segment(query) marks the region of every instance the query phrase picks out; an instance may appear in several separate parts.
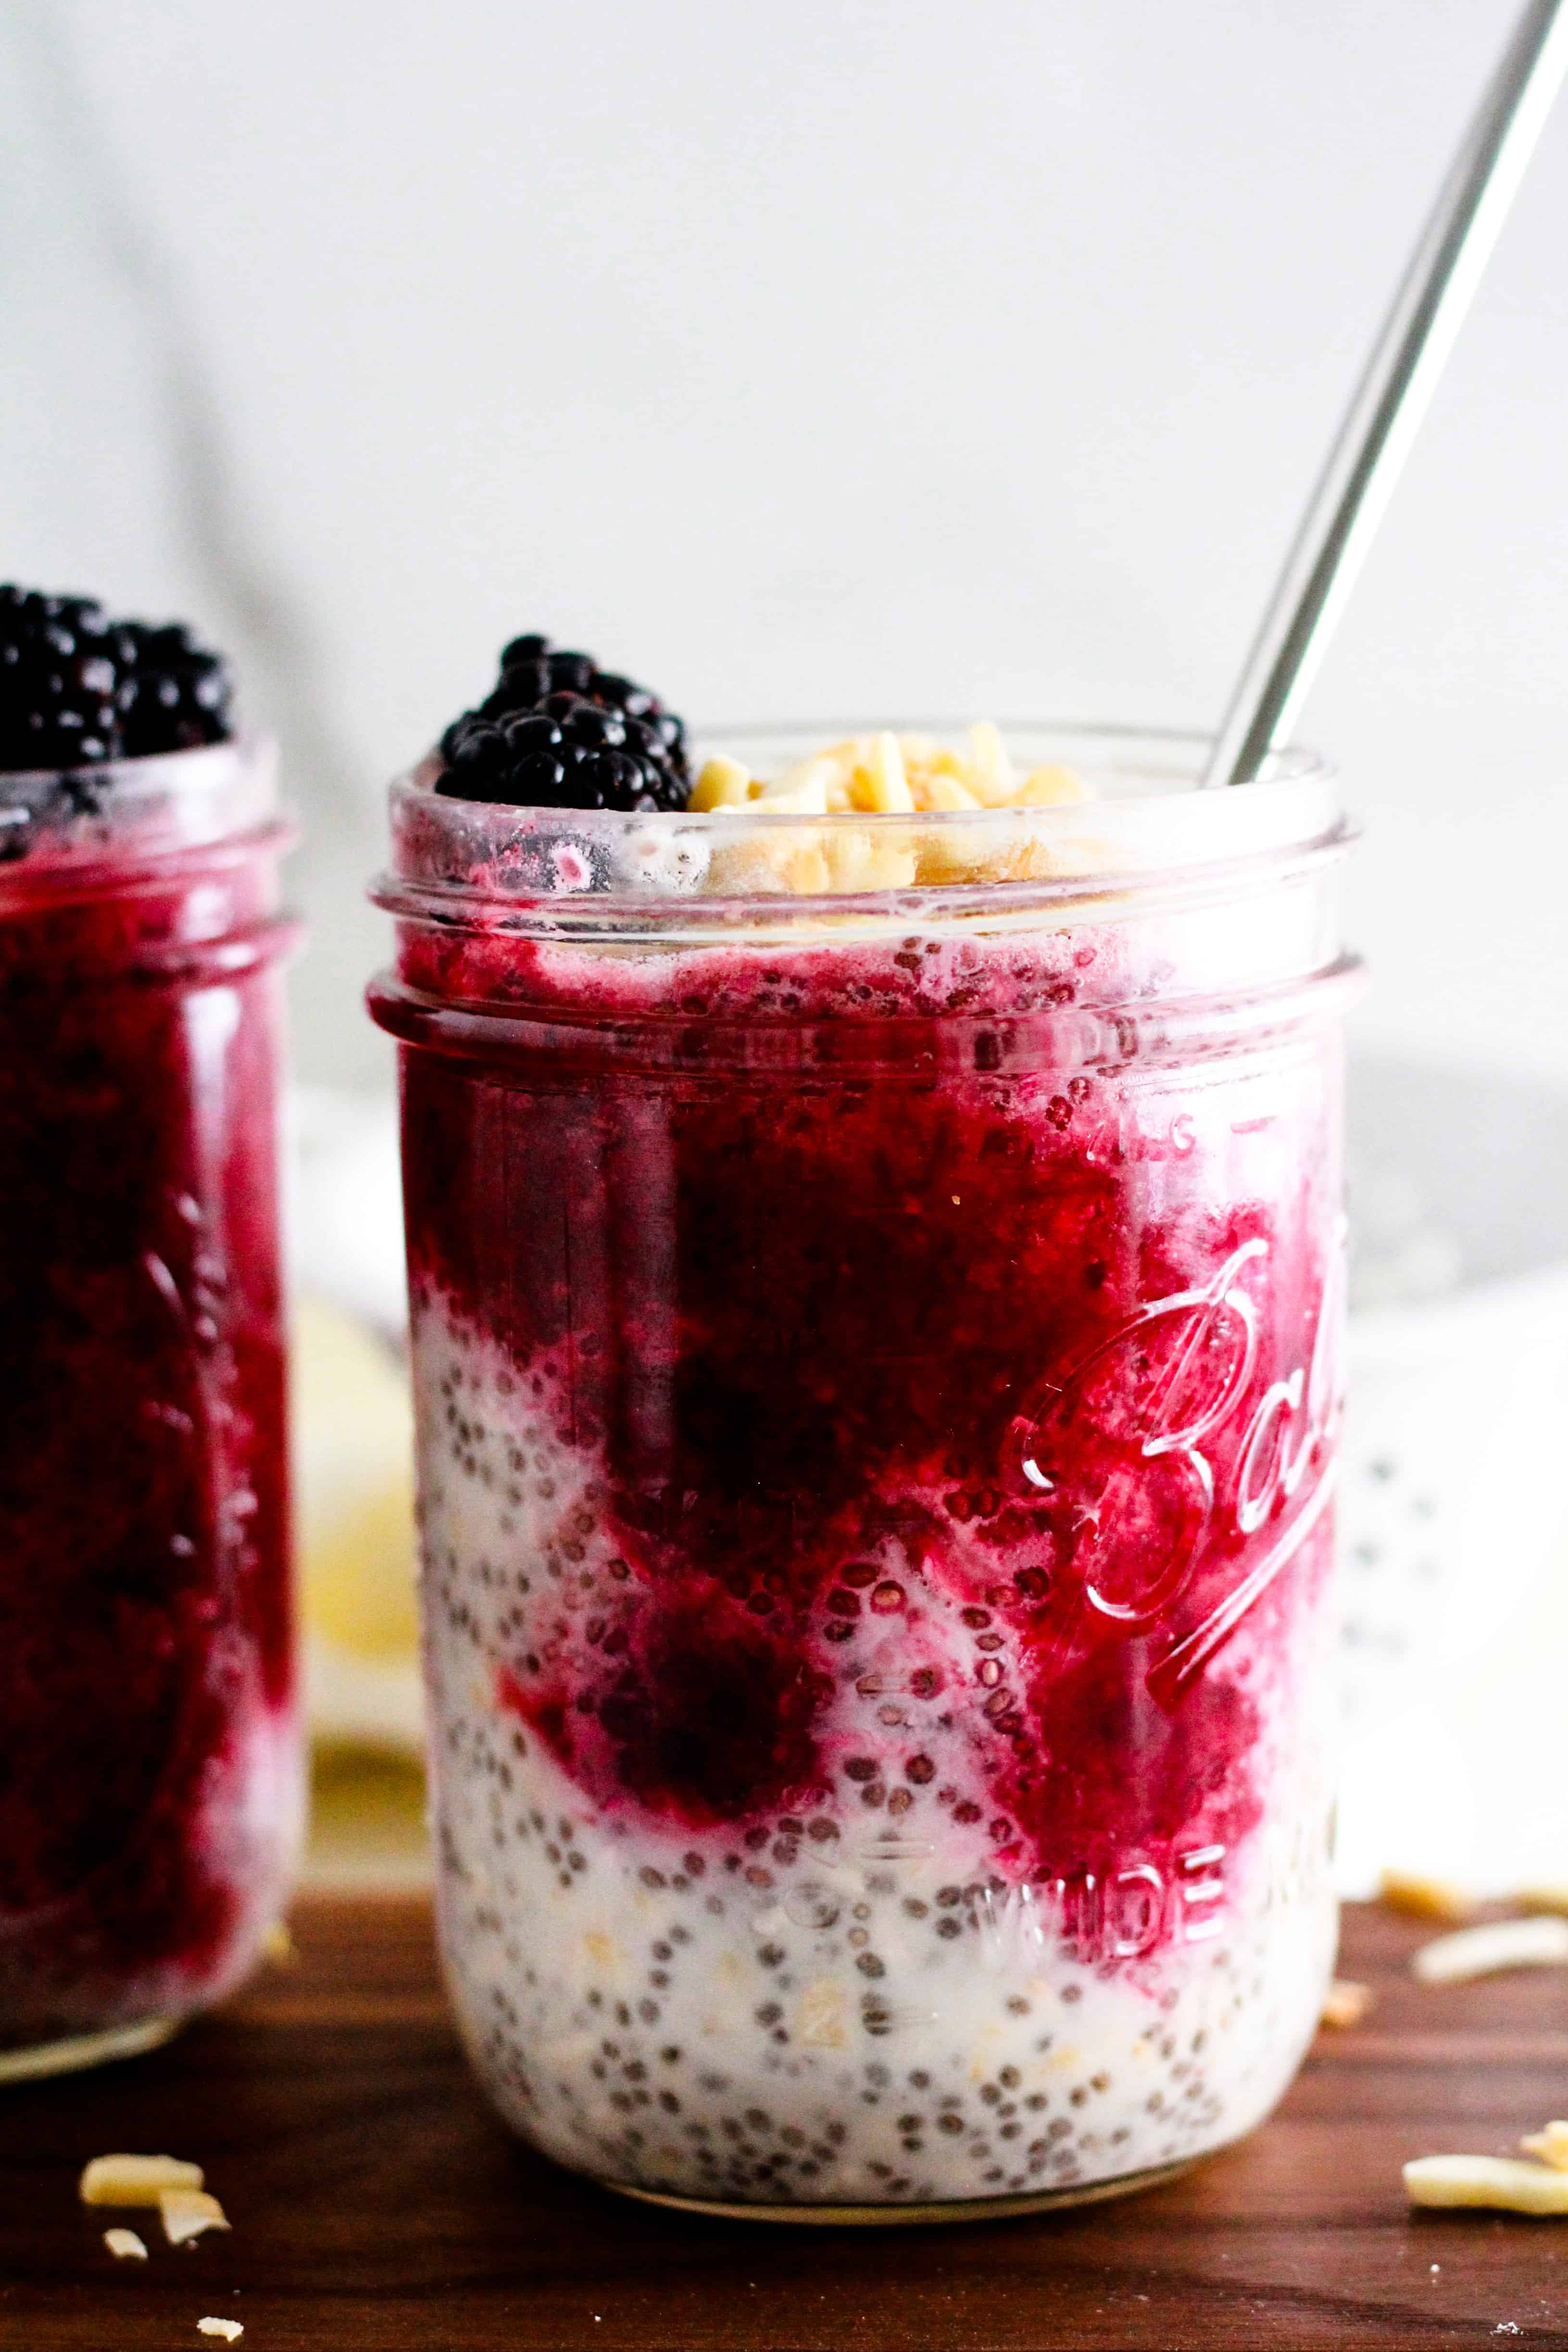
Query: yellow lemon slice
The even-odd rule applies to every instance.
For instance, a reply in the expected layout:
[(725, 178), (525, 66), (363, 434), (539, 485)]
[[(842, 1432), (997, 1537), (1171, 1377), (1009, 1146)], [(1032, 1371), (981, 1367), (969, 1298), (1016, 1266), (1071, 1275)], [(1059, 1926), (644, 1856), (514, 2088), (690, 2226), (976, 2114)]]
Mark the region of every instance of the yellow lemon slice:
[(408, 1376), (389, 1348), (355, 1320), (315, 1298), (299, 1300), (294, 1320), (292, 1422), (307, 1704), (311, 1732), (319, 1743), (348, 1743), (415, 1756), (422, 1751), (423, 1713), (419, 1676), (412, 1410)]

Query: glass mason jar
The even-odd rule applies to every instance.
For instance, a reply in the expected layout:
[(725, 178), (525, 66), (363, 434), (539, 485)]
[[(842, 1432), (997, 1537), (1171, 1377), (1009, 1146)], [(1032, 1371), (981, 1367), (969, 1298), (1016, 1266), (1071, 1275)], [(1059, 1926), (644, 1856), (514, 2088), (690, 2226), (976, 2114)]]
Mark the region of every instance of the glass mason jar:
[(1324, 1675), (1343, 1300), (1339, 1016), (1356, 981), (1336, 939), (1335, 873), (1348, 839), (1330, 776), (1303, 754), (1243, 791), (1197, 793), (1203, 745), (1184, 739), (1018, 730), (1020, 756), (1070, 761), (1102, 795), (1085, 805), (875, 817), (533, 812), (436, 797), (429, 765), (392, 788), (395, 971), (372, 990), (375, 1017), (399, 1039), (442, 1952), (470, 2057), (507, 2122), (549, 2155), (622, 2190), (707, 2210), (810, 2220), (994, 2213), (1130, 2189), (1245, 2133), (1281, 2096), (1316, 2024), (1334, 1946)]
[(294, 930), (277, 913), (277, 861), (287, 843), (266, 748), (226, 744), (67, 775), (0, 775), (0, 2081), (147, 2048), (245, 1975), (287, 1893), (302, 1815), (292, 1655), (277, 1220), (277, 1100), (282, 1011), (278, 961)]

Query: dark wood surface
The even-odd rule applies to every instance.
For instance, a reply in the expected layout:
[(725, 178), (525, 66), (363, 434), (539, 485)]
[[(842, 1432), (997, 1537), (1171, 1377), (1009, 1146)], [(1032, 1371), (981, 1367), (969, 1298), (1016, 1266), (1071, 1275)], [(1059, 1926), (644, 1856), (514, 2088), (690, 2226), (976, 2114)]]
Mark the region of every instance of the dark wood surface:
[[(1404, 1965), (1422, 1930), (1374, 1910), (1347, 1916), (1343, 1969), (1376, 1984), (1379, 2005), (1362, 2027), (1323, 2035), (1280, 2116), (1249, 2141), (1146, 2197), (1042, 2218), (944, 2228), (812, 2232), (692, 2220), (634, 2206), (559, 2172), (506, 2138), (464, 2071), (435, 1979), (427, 1909), (418, 1901), (314, 1899), (296, 1914), (297, 1965), (269, 1970), (246, 1997), (162, 2052), (128, 2064), (0, 2093), (0, 2344), (7, 2352), (199, 2347), (202, 2315), (242, 2319), (241, 2352), (591, 2347), (591, 2351), (979, 2352), (988, 2347), (1568, 2345), (1568, 2223), (1407, 2211), (1398, 2168), (1410, 2155), (1458, 2148), (1508, 2152), (1520, 2132), (1568, 2109), (1568, 1970), (1537, 1971), (1445, 1990), (1419, 1988)], [(232, 2218), (233, 2234), (175, 2251), (162, 2244), (155, 2215), (112, 2215), (78, 2205), (75, 2180), (84, 2158), (123, 2147), (196, 2158)], [(114, 2220), (140, 2222), (152, 2252), (147, 2264), (112, 2262), (100, 2233)]]

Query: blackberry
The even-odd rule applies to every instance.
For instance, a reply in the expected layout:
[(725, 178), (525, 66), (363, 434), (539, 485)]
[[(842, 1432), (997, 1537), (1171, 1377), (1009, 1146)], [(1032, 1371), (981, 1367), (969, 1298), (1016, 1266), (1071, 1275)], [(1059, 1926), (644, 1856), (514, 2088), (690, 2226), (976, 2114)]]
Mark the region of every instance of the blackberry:
[(649, 690), (621, 676), (601, 671), (587, 654), (554, 646), (541, 635), (514, 637), (501, 651), (498, 683), (482, 703), (455, 720), (441, 738), (442, 770), (434, 790), (449, 796), (523, 806), (635, 811), (684, 809), (691, 789), (684, 724)]
[(0, 771), (72, 769), (209, 744), (229, 738), (231, 683), (222, 658), (198, 644), (183, 625), (111, 620), (95, 601), (82, 596), (48, 594), (0, 585)]
[(196, 642), (184, 625), (172, 625), (121, 633), (133, 639), (120, 697), (125, 752), (130, 757), (195, 746), (226, 739), (231, 731), (229, 710), (233, 687), (223, 657)]

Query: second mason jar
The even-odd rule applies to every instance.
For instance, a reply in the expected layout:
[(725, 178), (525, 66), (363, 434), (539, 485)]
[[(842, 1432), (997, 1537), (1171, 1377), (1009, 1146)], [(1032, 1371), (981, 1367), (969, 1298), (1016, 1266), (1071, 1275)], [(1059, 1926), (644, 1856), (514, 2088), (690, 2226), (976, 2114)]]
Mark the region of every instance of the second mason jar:
[(588, 816), (453, 802), (417, 775), (393, 790), (396, 969), (373, 992), (377, 1017), (399, 1037), (443, 1953), (466, 2045), (501, 2112), (549, 2155), (624, 2190), (713, 2210), (873, 2219), (1008, 2210), (1134, 2186), (1246, 2132), (1279, 2098), (1316, 2022), (1333, 1948), (1323, 1677), (1343, 1311), (1339, 1013), (1353, 982), (1333, 914), (1343, 830), (1330, 778), (1295, 757), (1244, 792), (1200, 795), (1201, 745), (1103, 733), (1019, 744), (1093, 781), (1093, 803), (938, 817)]
[(303, 1819), (289, 1580), (283, 1320), (278, 1255), (277, 1148), (282, 1023), (280, 961), (296, 928), (278, 913), (278, 856), (287, 845), (267, 746), (223, 742), (71, 772), (0, 775), (0, 2083), (144, 2049), (234, 1988), (256, 1960), (288, 1893)]

